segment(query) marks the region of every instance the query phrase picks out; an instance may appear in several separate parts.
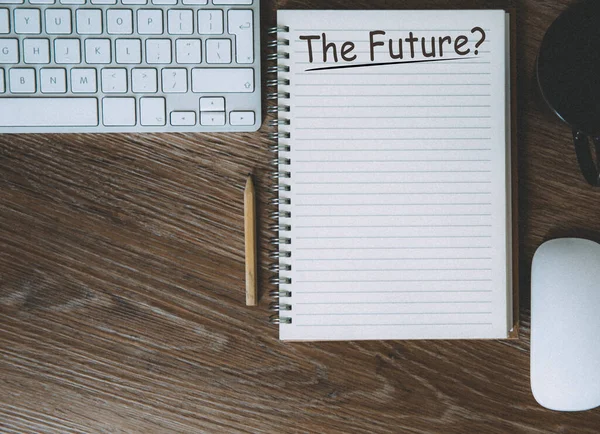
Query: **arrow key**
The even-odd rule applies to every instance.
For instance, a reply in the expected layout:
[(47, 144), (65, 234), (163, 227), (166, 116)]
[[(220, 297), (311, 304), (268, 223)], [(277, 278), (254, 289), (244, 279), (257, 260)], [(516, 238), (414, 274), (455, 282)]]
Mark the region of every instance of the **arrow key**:
[(201, 114), (200, 121), (201, 125), (210, 126), (221, 126), (225, 125), (225, 112), (202, 112)]
[(231, 111), (230, 114), (230, 124), (233, 126), (250, 126), (254, 125), (255, 121), (255, 111)]
[(200, 100), (200, 111), (205, 112), (205, 111), (218, 112), (225, 112), (225, 98), (221, 97), (201, 97)]
[(180, 112), (173, 111), (170, 115), (170, 119), (171, 125), (176, 126), (192, 126), (196, 124), (196, 113), (193, 111), (178, 111)]

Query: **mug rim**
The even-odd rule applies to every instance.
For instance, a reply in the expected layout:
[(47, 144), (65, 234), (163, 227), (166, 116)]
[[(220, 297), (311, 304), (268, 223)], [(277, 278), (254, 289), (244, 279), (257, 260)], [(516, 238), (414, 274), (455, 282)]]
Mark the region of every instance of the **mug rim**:
[(545, 33), (539, 48), (535, 63), (535, 72), (537, 84), (543, 99), (546, 104), (558, 118), (569, 126), (575, 131), (580, 132), (592, 137), (596, 137), (600, 136), (600, 118), (598, 121), (598, 126), (590, 129), (588, 125), (583, 125), (575, 119), (570, 118), (570, 116), (560, 112), (555, 105), (550, 100), (548, 96), (548, 90), (543, 84), (540, 73), (541, 58), (543, 58), (542, 53), (547, 49), (548, 39), (552, 29), (561, 21), (565, 19), (571, 14), (576, 12), (586, 7), (597, 6), (600, 12), (600, 2), (596, 3), (596, 0), (588, 0), (572, 5), (558, 15)]

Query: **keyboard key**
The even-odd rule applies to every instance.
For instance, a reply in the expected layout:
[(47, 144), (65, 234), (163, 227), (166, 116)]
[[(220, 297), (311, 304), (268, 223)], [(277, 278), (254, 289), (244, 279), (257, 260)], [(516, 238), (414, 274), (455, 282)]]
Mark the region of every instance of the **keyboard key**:
[(127, 9), (109, 9), (107, 12), (107, 30), (109, 34), (132, 34), (133, 32), (132, 15), (133, 17), (132, 11)]
[(253, 0), (213, 0), (213, 4), (218, 5), (251, 5), (253, 2)]
[(106, 126), (132, 126), (136, 124), (136, 103), (135, 98), (117, 98), (107, 97), (102, 99), (103, 124)]
[(254, 125), (255, 121), (255, 111), (232, 111), (230, 114), (230, 124), (233, 126), (249, 126)]
[(124, 5), (145, 5), (147, 4), (147, 0), (123, 0), (120, 2)]
[(55, 51), (54, 55), (56, 63), (61, 64), (78, 64), (81, 62), (80, 43), (79, 39), (55, 39)]
[(50, 62), (50, 51), (49, 46), (50, 44), (48, 39), (37, 39), (29, 38), (24, 40), (23, 45), (23, 51), (24, 59), (25, 63), (36, 64), (46, 64)]
[(201, 125), (208, 126), (221, 126), (225, 125), (225, 112), (202, 112), (200, 116), (200, 121)]
[(14, 14), (14, 26), (16, 34), (37, 34), (41, 33), (40, 13), (39, 9), (15, 9)]
[(137, 64), (141, 63), (141, 40), (137, 39), (116, 39), (116, 62), (122, 64)]
[(150, 64), (166, 64), (171, 63), (171, 41), (167, 39), (147, 39), (146, 42), (146, 62)]
[(123, 68), (106, 68), (102, 70), (101, 77), (102, 83), (101, 88), (104, 93), (127, 93), (127, 70)]
[[(66, 127), (85, 126), (98, 126), (98, 106), (96, 98), (63, 98), (0, 98), (0, 127), (47, 127), (62, 126)], [(24, 117), (22, 113), (28, 113)]]
[(76, 68), (71, 70), (71, 91), (74, 93), (93, 93), (97, 92), (96, 73), (96, 69), (90, 68)]
[(206, 42), (206, 62), (214, 64), (222, 64), (231, 63), (231, 40), (227, 39), (208, 39)]
[(73, 5), (80, 5), (85, 4), (85, 1), (87, 0), (60, 0), (61, 5), (62, 4)]
[(201, 34), (222, 34), (224, 28), (223, 19), (223, 11), (219, 10), (198, 10), (198, 32)]
[(141, 125), (146, 126), (162, 126), (166, 124), (166, 120), (165, 99), (158, 97), (145, 97), (140, 99), (140, 109)]
[(113, 5), (117, 4), (117, 0), (91, 0), (92, 5), (93, 4), (104, 5)]
[(110, 41), (109, 39), (87, 39), (85, 42), (85, 53), (86, 63), (91, 64), (106, 64), (111, 62)]
[(208, 0), (183, 0), (183, 4), (186, 5), (206, 5), (208, 4)]
[(6, 9), (2, 8), (1, 10), (0, 8), (0, 34), (8, 34), (10, 30), (9, 19), (9, 13), (8, 9)]
[(177, 4), (177, 0), (152, 0), (152, 3), (156, 5), (173, 5)]
[(61, 68), (44, 68), (40, 70), (40, 85), (42, 93), (66, 93), (67, 89), (66, 78), (66, 70)]
[(10, 91), (13, 93), (35, 93), (36, 89), (35, 69), (31, 68), (13, 68), (9, 70), (9, 75)]
[(19, 62), (18, 47), (18, 39), (0, 39), (0, 64), (14, 64)]
[(45, 14), (45, 26), (47, 34), (72, 34), (71, 15), (71, 11), (68, 9), (46, 9)]
[(174, 34), (178, 35), (187, 34), (191, 34), (194, 32), (193, 19), (193, 10), (172, 9), (168, 11), (168, 30), (169, 34)]
[(22, 4), (25, 2), (22, 0), (0, 0), (0, 4)]
[(163, 34), (163, 19), (162, 10), (139, 9), (137, 13), (138, 31), (139, 34)]
[(102, 11), (99, 9), (79, 9), (76, 13), (76, 19), (77, 33), (84, 35), (102, 34)]
[(182, 93), (187, 92), (188, 88), (187, 81), (187, 70), (182, 68), (166, 68), (162, 70), (162, 87), (164, 93)]
[(250, 64), (254, 62), (253, 14), (252, 10), (239, 10), (229, 10), (228, 15), (228, 32), (235, 35), (235, 42), (236, 62), (242, 64)]
[(200, 112), (212, 111), (210, 112), (214, 111), (225, 112), (225, 98), (219, 97), (204, 97), (200, 99)]
[(198, 39), (176, 39), (176, 62), (182, 64), (194, 64), (201, 63), (201, 41)]
[(176, 126), (191, 126), (196, 124), (196, 113), (192, 111), (181, 111), (179, 112), (171, 112), (170, 119), (171, 125)]
[(1, 67), (0, 70), (0, 93), (4, 93), (5, 91), (5, 86), (4, 71)]
[(133, 68), (132, 71), (132, 91), (135, 93), (156, 93), (158, 89), (157, 80), (157, 70), (152, 68)]
[(217, 93), (249, 93), (254, 92), (254, 70), (250, 68), (194, 68), (192, 71), (192, 91), (196, 93), (206, 92)]

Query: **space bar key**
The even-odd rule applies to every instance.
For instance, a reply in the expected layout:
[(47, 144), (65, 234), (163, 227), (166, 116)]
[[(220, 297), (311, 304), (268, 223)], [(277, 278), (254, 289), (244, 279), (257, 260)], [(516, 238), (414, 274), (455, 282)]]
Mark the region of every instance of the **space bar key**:
[(98, 103), (96, 98), (0, 98), (0, 127), (49, 127), (98, 126)]

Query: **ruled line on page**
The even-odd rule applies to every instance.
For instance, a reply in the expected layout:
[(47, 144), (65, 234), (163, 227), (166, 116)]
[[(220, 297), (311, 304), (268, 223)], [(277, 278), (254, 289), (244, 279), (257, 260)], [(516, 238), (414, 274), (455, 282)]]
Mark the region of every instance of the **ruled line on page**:
[(490, 86), (490, 83), (398, 83), (382, 85), (377, 83), (338, 83), (328, 84), (314, 83), (296, 83), (295, 86), (298, 87), (364, 87), (407, 87), (430, 86), (442, 87), (445, 86)]
[[(386, 269), (380, 268), (362, 268), (340, 269), (323, 269), (301, 268), (296, 267), (293, 271), (302, 272), (322, 272), (349, 271), (453, 271), (457, 270), (464, 271), (491, 271), (490, 267), (472, 268), (390, 268)], [(424, 261), (422, 262), (431, 261), (437, 262), (442, 261), (486, 261), (490, 261), (492, 257), (481, 257), (467, 258), (455, 257), (449, 258), (427, 257), (406, 257), (404, 258), (395, 258), (391, 259), (385, 258), (379, 258), (376, 262), (380, 263), (387, 262)], [(357, 258), (331, 259), (327, 258), (305, 259), (306, 262), (338, 261), (337, 262), (345, 261), (366, 262), (371, 261), (371, 258), (363, 257), (355, 257)], [(295, 261), (299, 261), (297, 258)]]
[(373, 294), (384, 294), (388, 295), (390, 294), (427, 293), (490, 293), (494, 290), (489, 289), (487, 290), (396, 290), (380, 291), (382, 290), (374, 291), (367, 290), (353, 291), (333, 291), (329, 290), (317, 291), (311, 291), (295, 290), (293, 294), (348, 294), (352, 295)]
[(487, 108), (492, 107), (488, 104), (472, 105), (357, 105), (353, 104), (353, 105), (349, 107), (344, 105), (296, 105), (297, 108), (346, 108), (350, 109), (357, 108)]
[(418, 75), (419, 77), (425, 75), (491, 75), (491, 72), (326, 72), (312, 71), (308, 72), (304, 71), (299, 71), (294, 73), (297, 75), (308, 75), (313, 76), (315, 75), (326, 76), (330, 75), (335, 76), (357, 76), (357, 77), (373, 75), (382, 76), (396, 76), (401, 75), (411, 76)]
[[(491, 268), (463, 268), (457, 267), (455, 268), (403, 268), (381, 269), (374, 269), (372, 268), (368, 269), (362, 268), (340, 269), (296, 269), (295, 271), (304, 273), (321, 272), (369, 272), (373, 271), (382, 272), (390, 272), (399, 271), (403, 272), (414, 271), (436, 271), (434, 272), (443, 271), (491, 271)], [(453, 258), (453, 260), (461, 260), (461, 258)], [(405, 260), (412, 260), (412, 258), (405, 258)]]
[(299, 313), (295, 316), (359, 316), (368, 315), (372, 316), (389, 315), (458, 315), (488, 315), (492, 313), (491, 311), (479, 312), (461, 312), (454, 311), (450, 312), (370, 312), (350, 313), (342, 312), (334, 313), (330, 312), (326, 313)]
[[(471, 257), (467, 258), (451, 257), (432, 257), (429, 256), (425, 257), (414, 257), (392, 258), (376, 258), (372, 257), (366, 258), (319, 258), (318, 261), (378, 261), (376, 262), (385, 261), (395, 261), (416, 260), (420, 260), (425, 261), (429, 260), (433, 261), (450, 260), (490, 260), (493, 258), (489, 256), (483, 257)], [(297, 258), (294, 262), (311, 262), (315, 260), (309, 259), (303, 259)]]
[[(434, 191), (432, 192), (379, 192), (375, 194), (380, 195), (418, 195), (422, 196), (433, 195), (439, 196), (450, 195), (487, 195), (492, 193), (488, 191), (478, 192), (438, 192)], [(338, 192), (333, 193), (331, 192), (327, 192), (323, 193), (296, 193), (297, 196), (329, 196), (334, 194), (337, 196), (371, 196), (374, 194), (369, 192), (364, 193), (350, 192), (346, 192), (342, 193)], [(364, 205), (370, 205), (369, 203)]]
[(461, 126), (451, 127), (402, 127), (398, 126), (384, 127), (337, 127), (330, 126), (324, 127), (318, 127), (315, 126), (311, 127), (296, 127), (295, 130), (364, 130), (370, 130), (368, 131), (377, 130), (487, 130), (493, 128), (489, 126), (481, 126), (465, 127)]
[[(411, 138), (339, 138), (317, 137), (312, 137), (310, 138), (295, 138), (295, 141), (308, 141), (312, 142), (335, 141), (360, 141), (364, 142), (372, 140), (381, 141), (429, 141), (452, 140), (458, 140), (462, 141), (471, 140), (489, 140), (491, 137), (471, 137), (447, 138), (433, 137), (431, 138), (427, 137), (419, 138), (421, 137)], [(373, 171), (369, 172), (373, 174)]]
[(293, 160), (297, 163), (368, 163), (395, 163), (399, 162), (401, 163), (408, 162), (412, 163), (417, 162), (423, 162), (427, 163), (440, 162), (446, 163), (453, 162), (491, 162), (491, 159), (473, 159), (464, 158), (460, 159), (391, 159), (375, 160), (377, 159), (362, 160), (358, 159), (354, 160), (342, 160), (340, 159), (334, 160), (312, 159), (306, 160), (299, 159)]
[(493, 279), (407, 279), (385, 280), (328, 280), (314, 280), (296, 279), (296, 283), (362, 283), (384, 283), (407, 282), (491, 282)]
[(430, 236), (418, 235), (416, 236), (295, 236), (296, 239), (361, 239), (433, 239), (456, 238), (491, 238), (491, 235), (464, 235), (450, 236), (446, 235), (442, 236)]
[[(449, 29), (437, 28), (428, 29), (408, 28), (385, 28), (383, 29), (379, 29), (388, 33), (399, 32), (415, 32), (419, 31), (430, 32), (441, 32), (450, 31), (465, 32), (469, 32), (472, 30), (470, 28), (460, 29), (453, 28)], [(323, 32), (368, 32), (372, 30), (372, 28), (324, 28), (319, 27), (317, 28), (295, 28), (294, 30), (297, 32), (312, 32), (316, 31)], [(491, 29), (487, 28), (483, 28), (486, 33), (491, 33)], [(307, 42), (299, 39), (295, 42)], [(345, 42), (343, 39), (336, 42)]]
[(399, 326), (463, 326), (484, 325), (488, 325), (490, 326), (494, 323), (488, 322), (475, 322), (473, 323), (378, 323), (370, 324), (366, 323), (350, 324), (296, 324), (295, 327), (362, 327), (385, 326), (387, 327), (392, 326), (396, 327)]
[[(435, 250), (440, 249), (449, 249), (454, 250), (469, 249), (467, 250), (476, 249), (490, 249), (492, 246), (413, 246), (409, 247), (361, 247), (360, 250), (424, 250), (431, 249)], [(333, 250), (338, 251), (351, 250), (349, 251), (355, 250), (354, 248), (342, 247), (314, 247), (296, 247), (295, 250)], [(310, 260), (308, 259), (302, 259), (296, 258), (295, 261)], [(481, 259), (490, 259), (490, 257), (482, 257)], [(366, 258), (361, 258), (362, 261)], [(448, 259), (455, 259), (453, 258), (445, 258)]]
[(422, 148), (400, 149), (372, 148), (374, 149), (321, 149), (310, 148), (306, 149), (295, 149), (295, 152), (334, 152), (338, 153), (343, 152), (455, 152), (453, 151), (462, 152), (475, 152), (488, 151), (492, 148), (457, 148), (435, 149)]
[(333, 181), (335, 182), (317, 181), (309, 182), (295, 181), (295, 185), (394, 185), (417, 184), (488, 184), (492, 182), (488, 180), (482, 181), (450, 181), (444, 180), (442, 181), (392, 181), (388, 182), (374, 181), (367, 181), (363, 182), (359, 181), (351, 181), (345, 182)]
[(465, 115), (457, 116), (350, 116), (336, 115), (330, 116), (324, 115), (322, 116), (296, 116), (295, 118), (296, 120), (305, 119), (369, 119), (488, 119), (492, 116), (463, 116)]
[(296, 217), (308, 217), (312, 218), (325, 217), (329, 218), (330, 217), (488, 217), (492, 215), (491, 213), (468, 214), (450, 214), (446, 213), (440, 214), (431, 213), (433, 214), (317, 214), (295, 214)]
[(488, 97), (492, 94), (296, 94), (295, 97), (301, 97), (320, 98), (318, 97), (336, 98), (340, 97), (347, 98), (379, 98), (402, 97), (433, 97), (437, 98), (442, 97)]
[(370, 302), (366, 301), (356, 302), (341, 302), (337, 301), (319, 302), (294, 302), (294, 305), (363, 305), (389, 305), (432, 304), (489, 304), (493, 302), (486, 300), (473, 300), (471, 301), (411, 301), (393, 302), (389, 301), (383, 302)]
[(312, 207), (324, 207), (359, 206), (367, 207), (376, 206), (408, 206), (406, 205), (415, 206), (454, 206), (477, 205), (491, 205), (491, 202), (484, 202), (480, 203), (353, 203), (331, 204), (295, 204), (295, 207), (311, 208)]
[(490, 224), (481, 224), (477, 225), (463, 224), (456, 225), (452, 224), (435, 225), (427, 224), (417, 225), (413, 225), (297, 225), (293, 228), (302, 229), (338, 228), (442, 228), (457, 227), (462, 228), (466, 227), (470, 228), (489, 227), (493, 226)]
[[(295, 258), (293, 262), (332, 262), (336, 261), (343, 262), (376, 262), (380, 263), (389, 262), (422, 261), (424, 262), (429, 261), (437, 262), (442, 261), (489, 261), (494, 258), (491, 256), (471, 256), (467, 257), (455, 256), (450, 257), (444, 256), (432, 256), (429, 254), (426, 256), (412, 256), (398, 257), (380, 257), (366, 256), (340, 257), (334, 258), (318, 256), (316, 259), (310, 258)], [(339, 248), (333, 252), (339, 253), (352, 252), (351, 248)], [(329, 248), (316, 248), (315, 251), (329, 252)], [(411, 248), (406, 250), (425, 250), (427, 249)], [(372, 248), (368, 250), (384, 250), (386, 249)], [(298, 267), (293, 270), (299, 271)], [(309, 248), (303, 250), (314, 250)], [(452, 250), (462, 250), (454, 248)]]
[(448, 104), (422, 105), (375, 105), (356, 105), (354, 104), (350, 107), (346, 106), (334, 105), (296, 105), (297, 108), (350, 108), (348, 109), (357, 108), (489, 108), (492, 106), (488, 104), (479, 104), (475, 105), (471, 104), (463, 105)]
[[(385, 174), (406, 173), (488, 173), (492, 171), (489, 169), (487, 170), (419, 170), (397, 170), (389, 171), (378, 170), (376, 174), (387, 173)], [(337, 170), (338, 171), (326, 170), (315, 171), (313, 170), (308, 171), (306, 170), (294, 170), (294, 174), (373, 174), (373, 171), (359, 171)]]

